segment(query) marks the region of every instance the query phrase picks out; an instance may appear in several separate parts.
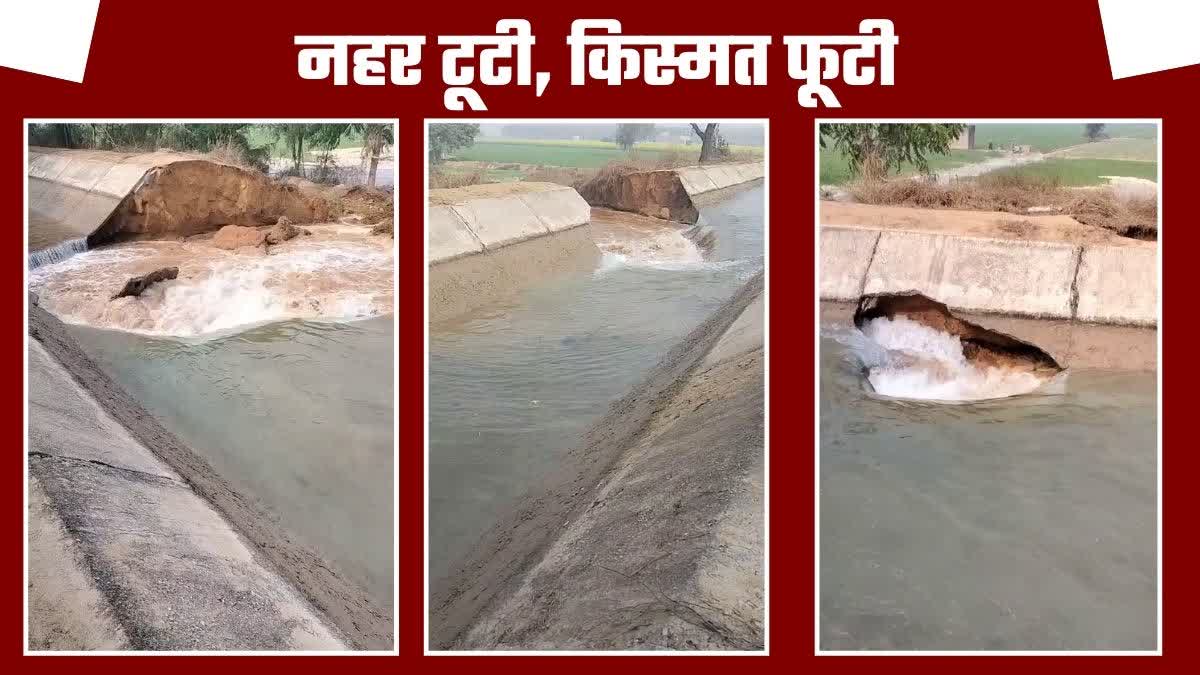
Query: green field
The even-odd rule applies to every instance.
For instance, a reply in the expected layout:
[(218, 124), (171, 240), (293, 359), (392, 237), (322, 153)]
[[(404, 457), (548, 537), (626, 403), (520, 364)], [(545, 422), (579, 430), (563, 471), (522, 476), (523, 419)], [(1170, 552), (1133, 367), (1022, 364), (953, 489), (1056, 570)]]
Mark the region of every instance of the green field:
[[(585, 168), (599, 168), (613, 161), (638, 160), (654, 162), (666, 159), (688, 161), (692, 158), (698, 161), (700, 145), (678, 145), (659, 143), (638, 143), (631, 152), (625, 152), (614, 143), (599, 141), (505, 139), (501, 140), (479, 139), (474, 145), (454, 153), (451, 158), (455, 160)], [(762, 148), (747, 146), (731, 146), (731, 150), (736, 153), (762, 154)]]
[[(1087, 142), (1084, 136), (1084, 123), (978, 123), (976, 127), (975, 144), (976, 148), (986, 148), (989, 142), (996, 147), (1012, 145), (1031, 145), (1036, 151), (1047, 152)], [(1157, 127), (1153, 124), (1107, 124), (1103, 133), (1109, 137), (1126, 137), (1148, 139), (1157, 139)]]
[(1054, 156), (1073, 159), (1095, 159), (1128, 160), (1152, 162), (1157, 162), (1157, 155), (1158, 147), (1156, 139), (1134, 138), (1114, 138), (1072, 147)]
[[(832, 149), (822, 149), (820, 153), (820, 185), (844, 185), (852, 180), (847, 157), (842, 153)], [(929, 169), (934, 172), (983, 161), (990, 157), (997, 156), (1002, 153), (983, 150), (951, 150), (948, 155), (933, 155), (928, 158)], [(894, 175), (904, 176), (918, 174), (918, 167), (905, 162)]]
[(1054, 157), (1043, 161), (1005, 169), (1001, 169), (986, 175), (1015, 175), (1045, 178), (1056, 178), (1062, 186), (1080, 186), (1099, 185), (1107, 182), (1100, 176), (1124, 176), (1141, 178), (1157, 181), (1157, 172), (1158, 166), (1156, 162), (1096, 159), (1067, 159)]

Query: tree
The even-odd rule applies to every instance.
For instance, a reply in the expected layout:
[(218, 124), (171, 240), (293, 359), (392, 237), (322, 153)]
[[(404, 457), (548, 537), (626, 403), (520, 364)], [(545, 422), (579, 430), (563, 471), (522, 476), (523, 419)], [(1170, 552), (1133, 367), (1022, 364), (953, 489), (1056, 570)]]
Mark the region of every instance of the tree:
[(282, 141), (288, 152), (292, 161), (292, 173), (299, 176), (304, 176), (304, 163), (306, 152), (313, 148), (331, 149), (337, 146), (342, 136), (348, 128), (347, 124), (286, 123), (270, 125), (276, 141)]
[(445, 124), (433, 124), (429, 126), (429, 164), (437, 164), (443, 161), (454, 152), (459, 149), (473, 145), (476, 137), (480, 130), (480, 124), (452, 123)]
[(160, 149), (195, 152), (233, 151), (226, 154), (227, 160), (265, 172), (268, 168), (270, 151), (269, 146), (252, 146), (248, 134), (253, 125), (241, 123), (230, 124), (220, 123), (55, 123), (30, 125), (29, 136), (31, 145), (47, 145), (55, 147), (99, 149), (126, 151), (152, 151)]
[(707, 163), (715, 161), (720, 158), (719, 141), (718, 123), (709, 123), (703, 130), (695, 123), (691, 123), (692, 130), (701, 138), (702, 144), (699, 160), (701, 164)]
[(928, 154), (948, 154), (950, 145), (967, 127), (963, 124), (857, 124), (838, 123), (820, 125), (820, 146), (823, 150), (830, 145), (847, 157), (851, 174), (870, 180), (883, 178), (891, 169), (899, 170), (903, 163), (913, 164), (923, 173), (929, 173)]
[(1103, 137), (1103, 133), (1106, 125), (1102, 123), (1090, 123), (1085, 125), (1085, 130), (1084, 134), (1089, 142), (1094, 142)]
[(655, 127), (654, 123), (623, 123), (617, 125), (615, 140), (616, 144), (624, 150), (629, 151), (638, 142), (652, 137)]
[(366, 183), (368, 187), (375, 188), (376, 180), (378, 164), (385, 149), (394, 143), (392, 124), (365, 123), (360, 126), (364, 141), (363, 156), (369, 163), (368, 175)]

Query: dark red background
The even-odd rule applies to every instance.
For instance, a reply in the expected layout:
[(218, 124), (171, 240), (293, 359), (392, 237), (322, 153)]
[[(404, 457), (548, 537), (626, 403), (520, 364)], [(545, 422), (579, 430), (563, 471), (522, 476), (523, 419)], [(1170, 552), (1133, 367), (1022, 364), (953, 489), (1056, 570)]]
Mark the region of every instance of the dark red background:
[[(568, 664), (521, 656), (494, 663), (437, 661), (413, 663), (423, 651), (423, 481), (422, 417), (423, 119), (427, 117), (571, 117), (770, 118), (771, 312), (771, 541), (770, 652), (768, 662), (748, 661), (735, 667), (756, 669), (805, 659), (813, 655), (813, 272), (813, 118), (821, 117), (1042, 118), (1163, 118), (1163, 193), (1175, 197), (1196, 180), (1195, 102), (1200, 66), (1113, 81), (1096, 2), (912, 3), (866, 2), (730, 5), (648, 2), (480, 4), (455, 3), (125, 2), (102, 0), (83, 84), (0, 68), (0, 186), (4, 219), (0, 245), (11, 261), (0, 269), (7, 311), (3, 313), (5, 425), (12, 447), (4, 465), (3, 542), (4, 655), (18, 657), (22, 650), (22, 417), (23, 186), (22, 121), (26, 117), (248, 118), (265, 117), (398, 117), (399, 319), (400, 653), (409, 666), (482, 668), (499, 670), (560, 669)], [(772, 34), (768, 87), (716, 87), (706, 82), (681, 82), (667, 89), (642, 84), (570, 86), (567, 35), (574, 18), (621, 18), (626, 34)], [(898, 34), (894, 87), (835, 87), (842, 109), (800, 109), (787, 70), (783, 34), (853, 34), (862, 18), (891, 18)], [(537, 39), (533, 69), (551, 71), (551, 83), (540, 99), (531, 87), (479, 88), (489, 112), (452, 114), (443, 107), (438, 35), (491, 35), (499, 18), (528, 18)], [(416, 87), (338, 87), (297, 77), (295, 34), (425, 34), (422, 84)], [(1175, 452), (1164, 465), (1164, 589), (1164, 654), (1182, 657), (1190, 646), (1182, 640), (1196, 601), (1190, 580), (1189, 502), (1183, 483), (1198, 463), (1181, 445), (1189, 439), (1176, 424)], [(1165, 239), (1163, 301), (1177, 339), (1188, 335), (1182, 292), (1168, 293), (1186, 270), (1168, 264), (1200, 241), (1182, 201), (1164, 200)], [(637, 659), (642, 667), (705, 670), (729, 664)], [(1182, 405), (1182, 382), (1164, 377), (1164, 388)], [(161, 669), (160, 661), (125, 661), (120, 669)], [(395, 662), (373, 659), (354, 664), (367, 669), (395, 668)]]

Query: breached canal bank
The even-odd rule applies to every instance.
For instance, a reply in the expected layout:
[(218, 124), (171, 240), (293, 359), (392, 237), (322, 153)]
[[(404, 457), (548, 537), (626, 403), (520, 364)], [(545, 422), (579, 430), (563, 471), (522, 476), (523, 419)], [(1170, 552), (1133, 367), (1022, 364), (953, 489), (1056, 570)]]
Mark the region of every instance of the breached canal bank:
[[(819, 253), (820, 272), (819, 287), (823, 317), (842, 319), (852, 313), (852, 304), (865, 294), (915, 291), (933, 297), (985, 326), (1034, 342), (1068, 366), (1134, 369), (1152, 369), (1157, 361), (1156, 328), (1159, 304), (1157, 243), (1112, 237), (1103, 241), (1040, 240), (1010, 236), (975, 236), (929, 228), (856, 225), (821, 225)], [(1027, 223), (1027, 229), (1037, 230), (1037, 223)], [(1005, 234), (1003, 226), (996, 233)]]
[(434, 580), (430, 600), (430, 636), (433, 649), (518, 649), (541, 648), (618, 649), (761, 649), (763, 638), (763, 282), (761, 272), (667, 354), (640, 384), (613, 405), (536, 488), (495, 524), (447, 580)]
[[(129, 154), (35, 148), (30, 151), (30, 307), (30, 648), (37, 649), (229, 650), (392, 649), (393, 493), (392, 330), (394, 243), (369, 225), (393, 210), (389, 194), (349, 186), (321, 187), (294, 179), (282, 181), (226, 164), (172, 153)], [(130, 278), (148, 273), (158, 281), (127, 297), (117, 297)]]
[[(135, 649), (386, 649), (392, 647), (391, 615), (317, 553), (295, 540), (252, 498), (238, 492), (202, 458), (164, 428), (86, 355), (59, 321), (37, 306), (30, 306), (30, 424), (31, 532), (45, 535), (31, 542), (30, 602), (31, 647), (73, 649), (96, 645)], [(77, 573), (60, 576), (48, 574), (70, 560)]]
[(429, 320), (435, 324), (479, 308), (502, 303), (506, 297), (553, 275), (594, 268), (601, 254), (590, 227), (594, 207), (650, 216), (661, 224), (664, 231), (698, 221), (699, 207), (716, 204), (738, 191), (762, 184), (764, 166), (757, 162), (626, 173), (602, 185), (596, 182), (580, 191), (559, 184), (530, 182), (476, 185), (460, 188), (430, 190), (427, 224), (429, 279)]

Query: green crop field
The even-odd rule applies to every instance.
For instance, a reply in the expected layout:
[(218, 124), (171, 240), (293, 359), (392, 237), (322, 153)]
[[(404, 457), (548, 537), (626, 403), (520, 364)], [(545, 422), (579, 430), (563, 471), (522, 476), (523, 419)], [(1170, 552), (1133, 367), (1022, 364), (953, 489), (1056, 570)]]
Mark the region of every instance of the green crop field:
[(1107, 182), (1100, 176), (1124, 176), (1142, 178), (1157, 181), (1157, 162), (1098, 159), (1074, 159), (1054, 157), (1043, 161), (999, 170), (987, 175), (1015, 175), (1054, 178), (1063, 186), (1080, 186), (1099, 185)]
[[(822, 149), (820, 153), (820, 165), (819, 172), (821, 185), (844, 185), (852, 180), (848, 160), (844, 154), (832, 149)], [(948, 155), (933, 155), (927, 158), (930, 170), (934, 172), (979, 162), (1002, 153), (983, 150), (951, 150)], [(904, 176), (918, 174), (918, 167), (905, 162), (894, 175)]]
[(1095, 159), (1130, 160), (1152, 162), (1157, 162), (1157, 155), (1158, 147), (1156, 139), (1138, 138), (1113, 138), (1109, 139), (1072, 147), (1054, 156), (1075, 159)]
[[(638, 143), (631, 152), (625, 152), (613, 143), (598, 141), (504, 139), (500, 140), (480, 139), (472, 146), (458, 151), (452, 156), (453, 160), (537, 165), (579, 168), (599, 168), (613, 161), (632, 160), (656, 161), (667, 158), (687, 161), (693, 157), (698, 160), (700, 145), (678, 145), (659, 143)], [(730, 146), (734, 153), (762, 154), (762, 148), (746, 146)]]
[[(1036, 151), (1047, 152), (1087, 142), (1084, 136), (1084, 123), (981, 123), (976, 125), (975, 148), (986, 148), (989, 142), (996, 147), (1012, 145), (1031, 145)], [(1157, 126), (1153, 124), (1107, 124), (1103, 133), (1110, 137), (1125, 137), (1147, 139), (1157, 139)]]

